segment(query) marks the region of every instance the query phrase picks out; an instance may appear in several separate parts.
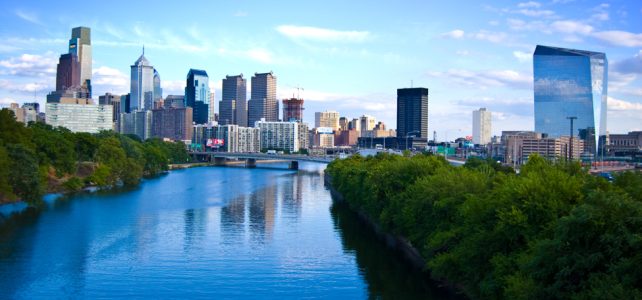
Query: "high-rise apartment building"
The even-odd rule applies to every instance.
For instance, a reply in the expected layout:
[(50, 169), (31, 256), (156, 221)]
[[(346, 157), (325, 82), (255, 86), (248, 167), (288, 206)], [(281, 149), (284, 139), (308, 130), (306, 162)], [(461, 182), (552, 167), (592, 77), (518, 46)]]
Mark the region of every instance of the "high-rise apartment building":
[(185, 91), (185, 107), (193, 107), (193, 121), (197, 124), (206, 124), (209, 120), (209, 109), (210, 99), (209, 78), (205, 70), (190, 69), (187, 75)]
[(328, 127), (334, 129), (332, 130), (337, 130), (340, 128), (339, 124), (339, 120), (340, 116), (338, 112), (334, 111), (325, 111), (323, 112), (315, 112), (315, 127)]
[(72, 35), (69, 41), (69, 53), (73, 54), (77, 57), (79, 64), (79, 72), (80, 86), (86, 88), (89, 94), (89, 98), (91, 98), (92, 90), (91, 86), (92, 68), (92, 60), (91, 33), (90, 28), (86, 27), (77, 27), (72, 29)]
[(403, 88), (397, 90), (397, 138), (405, 138), (410, 136), (414, 136), (422, 138), (428, 138), (428, 88)]
[(261, 148), (263, 150), (280, 150), (292, 152), (298, 152), (300, 148), (301, 144), (299, 140), (300, 136), (299, 131), (301, 128), (300, 123), (294, 122), (275, 122), (259, 121), (256, 123), (258, 128), (260, 128)]
[(131, 67), (130, 98), (130, 107), (129, 111), (133, 112), (137, 110), (150, 110), (154, 108), (153, 104), (154, 100), (154, 68), (146, 58), (144, 55), (144, 47), (143, 52)]
[(222, 99), (219, 106), (219, 124), (225, 125), (228, 124), (235, 124), (243, 127), (247, 127), (247, 103), (246, 99), (247, 95), (246, 86), (246, 81), (243, 77), (243, 74), (233, 76), (227, 76), (222, 82)]
[(590, 135), (596, 141), (589, 143), (594, 146), (590, 152), (596, 154), (599, 136), (604, 136), (606, 132), (608, 69), (608, 63), (605, 53), (551, 47), (538, 45), (535, 50), (533, 58), (534, 82), (534, 104), (535, 130), (554, 138), (571, 134), (570, 122), (569, 118), (574, 117), (573, 136), (578, 137), (581, 130), (599, 133)]
[(167, 108), (169, 109), (161, 108), (152, 110), (152, 127), (151, 134), (153, 137), (166, 138), (176, 141), (192, 140), (193, 131), (192, 114), (193, 116), (192, 107), (185, 107), (183, 108)]
[(46, 103), (46, 123), (55, 127), (62, 126), (74, 132), (80, 132), (97, 133), (103, 130), (113, 130), (113, 123), (112, 119), (113, 109), (112, 105), (78, 104)]
[(481, 108), (478, 110), (473, 111), (473, 125), (472, 123), (473, 131), (473, 143), (485, 145), (490, 143), (491, 137), (491, 127), (492, 113), (485, 108)]
[(303, 113), (304, 107), (303, 109), (304, 99), (290, 98), (292, 99), (282, 99), (283, 105), (283, 118), (282, 120), (287, 122), (291, 121), (302, 122), (303, 117)]
[(251, 79), (251, 96), (248, 102), (248, 126), (253, 127), (256, 121), (263, 119), (271, 122), (278, 121), (278, 102), (276, 98), (276, 89), (277, 77), (271, 72), (267, 73), (256, 73)]

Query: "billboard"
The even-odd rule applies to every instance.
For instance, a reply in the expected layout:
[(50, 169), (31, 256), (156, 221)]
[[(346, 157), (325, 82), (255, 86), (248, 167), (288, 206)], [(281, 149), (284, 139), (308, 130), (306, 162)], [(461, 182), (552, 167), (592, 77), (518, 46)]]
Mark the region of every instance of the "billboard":
[(222, 139), (207, 139), (206, 147), (216, 148), (220, 147), (224, 145), (224, 140)]

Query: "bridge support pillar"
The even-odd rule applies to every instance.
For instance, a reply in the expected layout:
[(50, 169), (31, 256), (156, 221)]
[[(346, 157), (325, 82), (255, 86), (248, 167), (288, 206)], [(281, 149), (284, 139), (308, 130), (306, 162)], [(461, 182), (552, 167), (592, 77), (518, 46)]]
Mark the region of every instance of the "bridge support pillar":
[(226, 164), (226, 158), (222, 157), (214, 157), (213, 162), (215, 166), (225, 166)]
[(250, 158), (248, 159), (246, 159), (245, 163), (245, 167), (248, 168), (256, 168), (256, 159)]
[(290, 161), (288, 168), (292, 170), (298, 170), (299, 168), (299, 162), (297, 161)]

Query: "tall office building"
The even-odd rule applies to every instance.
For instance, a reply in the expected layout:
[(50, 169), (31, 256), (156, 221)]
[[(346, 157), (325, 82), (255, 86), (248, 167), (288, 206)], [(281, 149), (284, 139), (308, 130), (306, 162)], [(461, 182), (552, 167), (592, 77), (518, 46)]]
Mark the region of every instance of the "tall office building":
[(248, 103), (248, 126), (253, 127), (256, 121), (263, 119), (266, 121), (278, 121), (278, 102), (276, 98), (276, 83), (277, 79), (272, 72), (267, 73), (256, 73), (251, 79), (251, 97)]
[(534, 81), (534, 103), (535, 131), (545, 133), (550, 137), (568, 136), (570, 132), (570, 117), (575, 117), (574, 124), (573, 136), (578, 137), (581, 130), (600, 133), (589, 135), (596, 140), (587, 143), (593, 145), (590, 152), (596, 154), (599, 136), (604, 136), (606, 132), (608, 69), (608, 63), (605, 53), (551, 47), (538, 45), (535, 50), (533, 59)]
[(209, 98), (208, 113), (208, 123), (211, 122), (216, 121), (216, 115), (215, 102), (216, 104), (215, 97), (215, 90), (211, 90)]
[(371, 136), (371, 132), (374, 128), (376, 124), (376, 118), (372, 116), (368, 115), (362, 115), (359, 119), (360, 124), (361, 134), (362, 137)]
[(79, 73), (80, 85), (88, 90), (89, 96), (91, 98), (92, 89), (91, 87), (92, 63), (91, 30), (87, 27), (77, 27), (72, 29), (72, 35), (69, 41), (69, 53), (77, 56), (80, 67)]
[(291, 99), (282, 99), (283, 105), (283, 121), (289, 122), (290, 121), (302, 122), (304, 107), (303, 109), (304, 99), (291, 98)]
[(486, 108), (481, 108), (478, 110), (473, 111), (473, 143), (485, 145), (491, 142), (491, 122), (492, 116), (491, 112), (486, 110)]
[(159, 74), (155, 68), (153, 71), (154, 76), (153, 77), (154, 90), (153, 99), (154, 104), (153, 105), (154, 108), (158, 108), (161, 106), (160, 104), (162, 100), (162, 96), (161, 79)]
[(56, 91), (63, 91), (68, 88), (80, 86), (80, 64), (76, 55), (72, 53), (68, 53), (60, 55), (58, 66), (57, 64), (56, 83)]
[(322, 112), (315, 112), (315, 127), (328, 127), (333, 129), (334, 130), (338, 130), (339, 128), (339, 120), (340, 116), (338, 112), (334, 111), (326, 111)]
[(131, 67), (130, 98), (130, 107), (129, 111), (133, 112), (137, 110), (148, 110), (153, 109), (154, 93), (154, 68), (144, 56), (144, 47), (143, 52)]
[(185, 91), (185, 107), (193, 107), (193, 121), (197, 124), (206, 124), (209, 120), (209, 109), (210, 99), (209, 78), (205, 70), (190, 69), (187, 75)]
[(247, 103), (246, 99), (247, 95), (246, 86), (246, 81), (243, 77), (243, 74), (233, 76), (227, 76), (222, 82), (222, 99), (219, 106), (219, 124), (225, 125), (228, 124), (233, 124), (245, 127), (247, 126)]
[(164, 108), (184, 108), (185, 106), (184, 100), (184, 96), (182, 95), (169, 95), (165, 98), (164, 103)]
[(403, 88), (397, 90), (397, 138), (405, 138), (409, 136), (414, 136), (424, 138), (428, 138), (428, 95), (429, 93), (427, 88)]

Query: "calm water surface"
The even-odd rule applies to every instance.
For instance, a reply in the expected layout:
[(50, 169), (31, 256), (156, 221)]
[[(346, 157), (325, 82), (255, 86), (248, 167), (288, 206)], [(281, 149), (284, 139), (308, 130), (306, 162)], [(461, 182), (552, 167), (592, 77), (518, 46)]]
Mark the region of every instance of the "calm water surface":
[(18, 214), (0, 216), (0, 299), (69, 298), (234, 298), (309, 298), (356, 299), (368, 298), (437, 299), (451, 297), (418, 274), (411, 271), (344, 207), (332, 204), (330, 193), (324, 188), (322, 175), (324, 164), (302, 164), (299, 172), (282, 169), (257, 169), (205, 167), (176, 171), (158, 178), (147, 180), (134, 190), (85, 194), (59, 199), (39, 209), (29, 209)]

